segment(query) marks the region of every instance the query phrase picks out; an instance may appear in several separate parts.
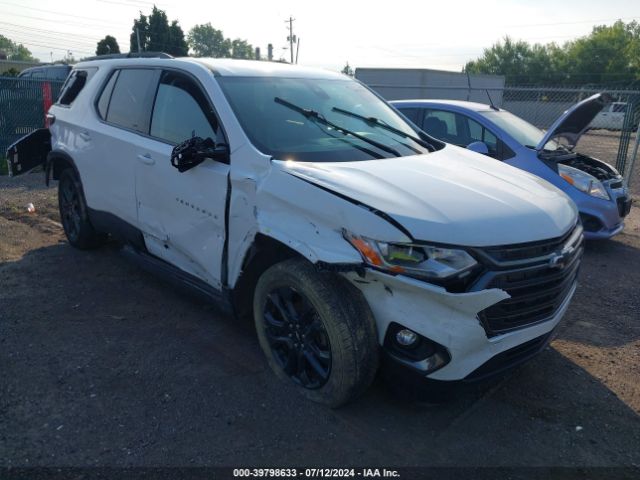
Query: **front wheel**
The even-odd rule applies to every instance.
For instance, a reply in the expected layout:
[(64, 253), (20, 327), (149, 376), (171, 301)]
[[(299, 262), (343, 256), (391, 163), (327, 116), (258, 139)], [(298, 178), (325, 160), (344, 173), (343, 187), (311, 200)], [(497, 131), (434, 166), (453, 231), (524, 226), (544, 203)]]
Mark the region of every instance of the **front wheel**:
[(279, 377), (293, 383), (302, 394), (311, 400), (333, 407), (337, 407), (360, 395), (372, 382), (378, 367), (379, 348), (374, 320), (368, 305), (359, 291), (343, 278), (335, 274), (319, 271), (310, 263), (301, 259), (291, 259), (270, 267), (259, 279), (254, 296), (254, 316), (259, 341), (271, 367)]

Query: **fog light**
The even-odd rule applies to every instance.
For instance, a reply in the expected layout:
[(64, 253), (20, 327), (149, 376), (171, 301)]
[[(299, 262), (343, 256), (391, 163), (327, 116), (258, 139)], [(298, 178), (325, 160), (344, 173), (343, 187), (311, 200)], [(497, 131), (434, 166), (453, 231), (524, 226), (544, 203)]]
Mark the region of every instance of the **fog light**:
[(408, 347), (408, 346), (414, 345), (418, 338), (418, 335), (414, 332), (408, 329), (401, 329), (396, 334), (396, 340), (399, 345)]

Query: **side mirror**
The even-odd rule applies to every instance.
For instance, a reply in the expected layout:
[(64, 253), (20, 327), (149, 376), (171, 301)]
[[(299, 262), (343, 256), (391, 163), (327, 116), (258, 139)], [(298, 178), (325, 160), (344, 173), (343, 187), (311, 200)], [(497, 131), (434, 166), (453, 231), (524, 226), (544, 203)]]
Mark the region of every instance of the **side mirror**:
[(216, 144), (211, 138), (203, 139), (200, 137), (193, 137), (177, 145), (173, 150), (171, 156), (171, 164), (181, 172), (186, 171), (198, 165), (207, 159), (211, 159), (227, 163), (229, 162), (229, 150), (227, 144)]
[(488, 147), (484, 142), (480, 141), (476, 141), (471, 143), (465, 147), (470, 150), (481, 154), (488, 155), (489, 151)]

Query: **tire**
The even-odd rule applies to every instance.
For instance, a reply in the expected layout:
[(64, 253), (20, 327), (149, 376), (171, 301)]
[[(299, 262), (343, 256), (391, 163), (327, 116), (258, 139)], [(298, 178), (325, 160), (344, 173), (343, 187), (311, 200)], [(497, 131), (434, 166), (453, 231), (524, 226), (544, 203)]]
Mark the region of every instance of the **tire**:
[(254, 295), (254, 318), (259, 341), (271, 368), (281, 379), (294, 384), (300, 393), (311, 400), (334, 408), (343, 405), (363, 393), (374, 379), (379, 363), (379, 346), (374, 318), (362, 294), (346, 280), (336, 274), (321, 272), (304, 259), (289, 259), (267, 269), (258, 280)]
[(94, 229), (89, 220), (87, 208), (81, 184), (77, 175), (72, 168), (66, 168), (60, 175), (58, 189), (58, 197), (61, 222), (66, 236), (70, 244), (75, 247), (81, 249), (87, 249), (94, 248), (104, 243), (105, 236)]

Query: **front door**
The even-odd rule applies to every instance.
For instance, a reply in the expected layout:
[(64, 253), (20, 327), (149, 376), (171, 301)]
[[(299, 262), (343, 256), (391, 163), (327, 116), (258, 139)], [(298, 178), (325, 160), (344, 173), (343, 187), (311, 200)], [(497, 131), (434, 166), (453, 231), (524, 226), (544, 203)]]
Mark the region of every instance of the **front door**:
[(227, 196), (229, 165), (209, 159), (182, 174), (170, 164), (170, 155), (175, 145), (194, 136), (213, 139), (218, 142), (224, 142), (224, 138), (210, 101), (196, 81), (186, 74), (166, 70), (161, 77), (154, 104), (150, 127), (150, 137), (140, 144), (136, 157), (136, 186), (138, 225), (142, 231), (148, 251), (217, 288), (221, 288), (221, 267), (225, 236), (225, 205)]

